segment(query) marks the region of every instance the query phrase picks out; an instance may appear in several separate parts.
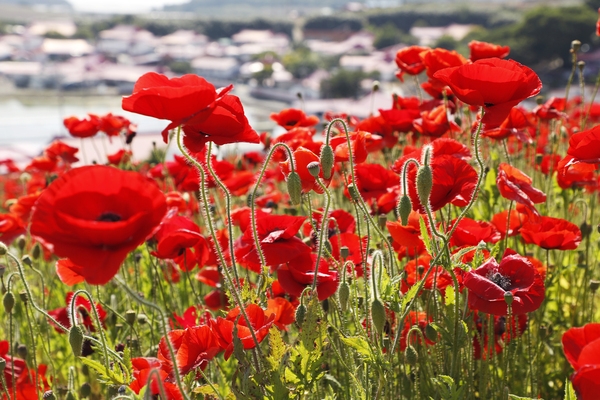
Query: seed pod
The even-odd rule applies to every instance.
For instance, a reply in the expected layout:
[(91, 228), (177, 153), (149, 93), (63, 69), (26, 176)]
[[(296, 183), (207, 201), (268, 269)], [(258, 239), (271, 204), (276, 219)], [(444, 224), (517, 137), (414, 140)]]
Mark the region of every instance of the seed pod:
[(296, 322), (300, 328), (302, 326), (307, 310), (305, 305), (301, 303), (297, 308), (296, 311), (295, 316)]
[(514, 298), (513, 294), (510, 292), (505, 292), (504, 295), (504, 299), (506, 303), (508, 306), (512, 305)]
[(315, 161), (308, 163), (307, 166), (308, 172), (315, 178), (317, 178), (319, 176), (320, 172), (320, 167), (319, 162)]
[(33, 265), (32, 260), (30, 256), (26, 254), (27, 255), (23, 255), (22, 260), (21, 258), (22, 263), (30, 267)]
[(416, 350), (413, 346), (409, 344), (406, 348), (405, 352), (405, 356), (406, 360), (409, 365), (414, 366), (418, 363), (418, 354)]
[(425, 208), (429, 203), (429, 198), (431, 193), (433, 181), (431, 167), (428, 165), (421, 165), (417, 172), (416, 183), (417, 193), (419, 197), (421, 203)]
[(334, 155), (332, 147), (329, 145), (324, 145), (321, 151), (320, 157), (320, 161), (323, 177), (323, 178), (327, 180), (331, 178), (333, 169), (334, 161)]
[(358, 189), (354, 183), (349, 183), (351, 184), (348, 184), (347, 188), (352, 200), (357, 201), (359, 200), (360, 196)]
[(73, 325), (69, 332), (69, 342), (75, 356), (81, 356), (84, 336), (81, 327), (78, 325)]
[(404, 194), (401, 198), (398, 206), (398, 210), (397, 210), (401, 220), (402, 226), (406, 226), (407, 225), (409, 216), (412, 209), (412, 204), (410, 199), (407, 194)]
[(15, 303), (15, 298), (13, 293), (9, 291), (10, 292), (6, 292), (3, 298), (3, 305), (6, 313), (9, 314), (11, 313)]
[(431, 324), (427, 324), (425, 328), (425, 334), (426, 338), (432, 342), (437, 342), (438, 338), (438, 334), (436, 329)]
[(128, 325), (133, 326), (137, 319), (137, 313), (133, 310), (127, 310), (125, 313), (125, 319), (128, 324)]
[(371, 315), (374, 327), (378, 334), (382, 334), (384, 329), (386, 318), (385, 312), (385, 308), (383, 304), (380, 300), (376, 298), (371, 304)]
[(301, 203), (301, 197), (302, 187), (301, 180), (299, 175), (295, 170), (288, 175), (287, 180), (287, 187), (290, 198), (293, 204), (297, 205)]
[(345, 281), (343, 281), (340, 285), (338, 289), (338, 297), (340, 304), (341, 311), (344, 312), (347, 310), (349, 301), (350, 293), (349, 284)]
[(345, 261), (348, 258), (349, 254), (349, 248), (346, 246), (341, 246), (340, 249), (340, 254), (341, 258)]

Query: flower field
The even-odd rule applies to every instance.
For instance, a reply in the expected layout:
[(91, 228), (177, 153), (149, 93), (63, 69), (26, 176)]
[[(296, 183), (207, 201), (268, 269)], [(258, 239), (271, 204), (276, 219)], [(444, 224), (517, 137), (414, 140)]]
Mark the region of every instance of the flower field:
[[(195, 74), (172, 78), (152, 72), (142, 76), (122, 103), (124, 110), (164, 120), (163, 140), (180, 151), (170, 160), (131, 153), (136, 126), (118, 114), (74, 116), (63, 121), (71, 135), (86, 140), (122, 141), (122, 151), (104, 155), (103, 164), (73, 166), (82, 156), (77, 149), (55, 140), (23, 169), (8, 160), (0, 160), (0, 273), (3, 304), (0, 308), (0, 398), (7, 399), (579, 399), (600, 399), (600, 348), (598, 248), (600, 241), (596, 206), (600, 184), (600, 103), (594, 103), (597, 89), (585, 90), (582, 64), (577, 59), (580, 43), (574, 40), (571, 50), (574, 65), (564, 97), (541, 98), (542, 82), (532, 69), (509, 59), (509, 47), (472, 41), (469, 58), (449, 50), (412, 46), (397, 52), (398, 79), (415, 79), (415, 97), (391, 96), (390, 105), (361, 120), (353, 115), (325, 113), (325, 123), (299, 109), (285, 109), (270, 117), (286, 132), (276, 137), (252, 129), (231, 86), (219, 89)], [(222, 156), (217, 148), (232, 143), (260, 143), (263, 150)], [(570, 87), (581, 84), (579, 94), (569, 96)]]

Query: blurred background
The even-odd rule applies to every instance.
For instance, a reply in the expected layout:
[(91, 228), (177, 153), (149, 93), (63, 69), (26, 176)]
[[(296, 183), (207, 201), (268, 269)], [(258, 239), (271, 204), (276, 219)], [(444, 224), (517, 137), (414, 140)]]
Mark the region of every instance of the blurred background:
[[(138, 125), (140, 153), (149, 152), (154, 142), (163, 144), (158, 133), (169, 123), (121, 111), (121, 96), (130, 94), (134, 83), (143, 73), (154, 71), (173, 76), (189, 73), (201, 75), (218, 87), (234, 83), (234, 93), (241, 98), (252, 126), (258, 131), (271, 131), (275, 125), (269, 118), (270, 113), (294, 106), (321, 117), (326, 110), (365, 117), (381, 108), (391, 108), (391, 94), (407, 96), (416, 94), (414, 81), (400, 82), (396, 77), (395, 53), (401, 48), (414, 44), (455, 50), (468, 57), (468, 42), (476, 40), (511, 46), (509, 57), (529, 66), (539, 74), (544, 84), (544, 94), (562, 93), (572, 67), (570, 44), (575, 38), (583, 42), (578, 59), (585, 61), (584, 76), (592, 87), (600, 70), (600, 41), (595, 32), (600, 0), (498, 0), (472, 1), (366, 0), (350, 2), (343, 0), (0, 0), (0, 160), (7, 158), (23, 163), (35, 156), (55, 138), (69, 139), (62, 122), (65, 117), (112, 113), (125, 116)], [(108, 152), (122, 144), (109, 142), (103, 144)], [(372, 93), (373, 81), (380, 82), (380, 91)]]

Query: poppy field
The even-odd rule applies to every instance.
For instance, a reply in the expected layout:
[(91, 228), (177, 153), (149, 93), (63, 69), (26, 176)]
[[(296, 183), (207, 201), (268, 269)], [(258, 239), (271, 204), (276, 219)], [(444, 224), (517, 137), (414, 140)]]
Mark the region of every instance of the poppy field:
[[(275, 136), (252, 129), (232, 85), (220, 89), (196, 74), (172, 78), (152, 72), (141, 76), (122, 104), (123, 110), (164, 120), (163, 141), (178, 150), (173, 159), (149, 158), (131, 152), (137, 129), (130, 120), (114, 114), (69, 117), (63, 122), (71, 135), (85, 140), (117, 140), (123, 149), (92, 165), (73, 166), (82, 156), (78, 149), (56, 140), (24, 168), (7, 159), (0, 162), (0, 275), (3, 303), (0, 307), (0, 398), (5, 399), (407, 399), (597, 399), (600, 392), (600, 329), (597, 291), (600, 286), (597, 258), (600, 239), (596, 206), (600, 184), (600, 103), (594, 102), (598, 88), (585, 88), (578, 40), (572, 43), (573, 68), (564, 97), (542, 98), (542, 80), (532, 69), (509, 59), (509, 47), (473, 41), (469, 58), (441, 48), (410, 46), (397, 52), (398, 80), (414, 80), (414, 96), (392, 96), (389, 109), (374, 110), (368, 118), (326, 112), (323, 120), (292, 107), (270, 116), (286, 132)], [(223, 154), (218, 146), (239, 143), (260, 144), (260, 150)], [(568, 94), (572, 86), (581, 86), (577, 95)]]

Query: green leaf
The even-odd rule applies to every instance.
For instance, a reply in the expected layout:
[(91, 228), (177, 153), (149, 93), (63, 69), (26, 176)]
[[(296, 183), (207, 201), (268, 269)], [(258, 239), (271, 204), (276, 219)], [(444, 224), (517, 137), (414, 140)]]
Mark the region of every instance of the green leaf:
[(576, 394), (573, 387), (572, 382), (567, 378), (565, 382), (565, 395), (564, 400), (576, 400), (577, 398)]
[(419, 217), (420, 231), (423, 242), (429, 255), (432, 255), (431, 242), (431, 240), (424, 220), (422, 216)]
[(525, 397), (517, 396), (513, 394), (509, 394), (509, 399), (512, 400), (539, 400), (541, 399), (536, 399), (528, 397)]
[(114, 371), (110, 370), (107, 371), (104, 365), (97, 361), (84, 357), (79, 357), (82, 363), (95, 371), (98, 375), (98, 380), (106, 384), (118, 386), (130, 384), (129, 383), (122, 374), (116, 374)]
[(411, 287), (401, 301), (400, 315), (403, 315), (404, 312), (409, 303), (416, 295), (418, 291), (419, 283), (417, 282), (416, 284)]
[(452, 286), (448, 286), (446, 288), (445, 295), (445, 299), (444, 299), (446, 307), (447, 306), (454, 305), (455, 303), (455, 292), (453, 287)]
[(357, 351), (360, 354), (364, 356), (372, 359), (374, 358), (370, 347), (366, 340), (360, 337), (346, 337), (340, 336), (340, 340)]

